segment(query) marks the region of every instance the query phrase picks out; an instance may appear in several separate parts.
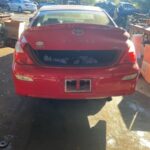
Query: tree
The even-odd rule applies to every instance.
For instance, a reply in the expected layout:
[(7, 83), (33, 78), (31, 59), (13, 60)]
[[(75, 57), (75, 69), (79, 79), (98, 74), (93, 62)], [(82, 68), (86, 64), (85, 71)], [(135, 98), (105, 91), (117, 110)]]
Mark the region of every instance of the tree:
[(148, 11), (150, 7), (150, 0), (132, 0), (133, 4), (134, 3), (140, 8), (144, 10)]
[(91, 4), (92, 5), (96, 3), (96, 0), (80, 0), (81, 4)]

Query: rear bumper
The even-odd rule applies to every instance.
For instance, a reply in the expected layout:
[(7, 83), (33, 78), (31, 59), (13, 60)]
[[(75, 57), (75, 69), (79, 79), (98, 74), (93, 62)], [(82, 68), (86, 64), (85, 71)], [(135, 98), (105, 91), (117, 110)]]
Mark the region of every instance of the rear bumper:
[[(106, 69), (85, 69), (57, 68), (45, 68), (37, 66), (24, 65), (20, 65), (15, 63), (13, 65), (13, 76), (16, 93), (20, 95), (34, 97), (42, 98), (59, 99), (95, 99), (103, 97), (117, 96), (122, 95), (127, 95), (132, 94), (135, 90), (135, 88), (138, 76), (135, 78), (131, 80), (127, 80), (125, 81), (121, 79), (125, 76), (136, 73), (138, 74), (138, 67), (134, 67), (130, 65), (122, 65), (117, 67)], [(91, 79), (92, 83), (91, 84), (91, 92), (83, 93), (66, 93), (65, 90), (65, 80), (68, 79)], [(32, 81), (27, 81), (16, 78), (17, 75), (22, 75), (30, 79), (32, 79)]]

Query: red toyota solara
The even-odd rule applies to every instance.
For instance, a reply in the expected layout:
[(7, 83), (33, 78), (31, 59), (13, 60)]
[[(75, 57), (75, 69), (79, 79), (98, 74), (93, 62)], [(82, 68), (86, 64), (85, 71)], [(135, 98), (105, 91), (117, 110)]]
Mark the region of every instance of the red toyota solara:
[(124, 95), (128, 95), (134, 92), (139, 72), (135, 54), (134, 46), (130, 39), (129, 34), (124, 30), (119, 28), (105, 11), (97, 7), (81, 6), (67, 6), (60, 5), (54, 6), (42, 7), (32, 19), (28, 28), (22, 35), (16, 44), (13, 65), (13, 76), (16, 93), (23, 96), (56, 99), (97, 99), (105, 97)]

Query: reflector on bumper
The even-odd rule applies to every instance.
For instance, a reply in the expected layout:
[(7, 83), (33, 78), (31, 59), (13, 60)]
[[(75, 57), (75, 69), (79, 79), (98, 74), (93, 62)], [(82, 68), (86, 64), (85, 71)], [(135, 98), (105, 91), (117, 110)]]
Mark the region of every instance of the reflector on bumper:
[(22, 75), (17, 74), (17, 75), (14, 76), (19, 80), (26, 81), (33, 82), (33, 79), (30, 77), (29, 77)]
[(133, 80), (134, 79), (139, 75), (136, 73), (129, 75), (123, 77), (122, 80)]

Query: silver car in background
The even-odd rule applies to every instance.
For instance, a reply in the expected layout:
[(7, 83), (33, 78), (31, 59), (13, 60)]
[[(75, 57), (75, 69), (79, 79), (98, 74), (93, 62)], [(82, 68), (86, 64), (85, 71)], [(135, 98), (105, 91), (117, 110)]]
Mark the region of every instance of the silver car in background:
[(10, 3), (8, 4), (9, 6), (9, 10), (12, 11), (16, 11), (20, 13), (22, 13), (24, 11), (30, 11), (31, 13), (36, 11), (37, 9), (37, 5), (33, 2), (29, 0), (10, 0)]

